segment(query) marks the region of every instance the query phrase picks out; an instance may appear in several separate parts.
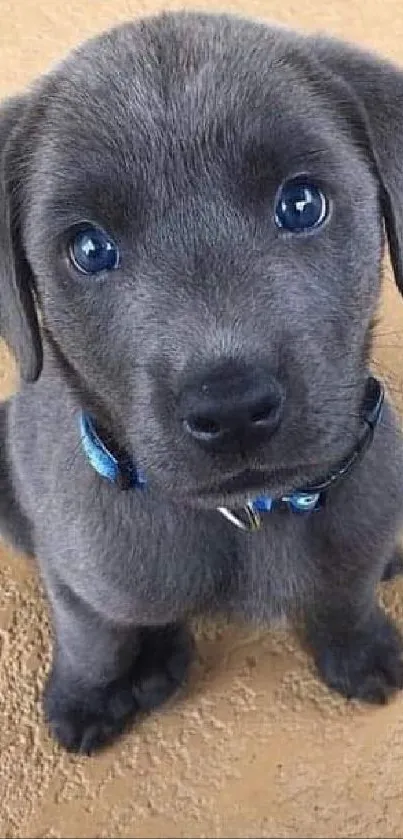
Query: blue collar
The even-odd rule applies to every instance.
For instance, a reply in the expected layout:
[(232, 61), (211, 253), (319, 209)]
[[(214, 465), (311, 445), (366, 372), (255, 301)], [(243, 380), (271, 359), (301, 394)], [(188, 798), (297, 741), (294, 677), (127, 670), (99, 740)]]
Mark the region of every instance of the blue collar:
[[(226, 519), (239, 528), (246, 531), (258, 530), (261, 525), (261, 514), (283, 509), (296, 514), (308, 514), (323, 508), (328, 491), (334, 484), (347, 475), (371, 443), (375, 429), (380, 419), (384, 398), (384, 390), (382, 384), (371, 375), (367, 381), (363, 410), (363, 422), (359, 433), (357, 442), (347, 458), (328, 475), (314, 484), (278, 498), (263, 495), (247, 500), (243, 508), (235, 511), (225, 507), (219, 507), (218, 510)], [(79, 418), (81, 440), (84, 452), (93, 469), (103, 478), (118, 485), (122, 489), (144, 489), (147, 485), (147, 480), (143, 472), (124, 454), (113, 454), (102, 439), (90, 415), (82, 411)]]
[(144, 473), (137, 469), (133, 463), (124, 455), (115, 456), (102, 440), (90, 415), (82, 411), (79, 418), (81, 443), (88, 460), (95, 471), (102, 477), (124, 489), (144, 489), (147, 483)]

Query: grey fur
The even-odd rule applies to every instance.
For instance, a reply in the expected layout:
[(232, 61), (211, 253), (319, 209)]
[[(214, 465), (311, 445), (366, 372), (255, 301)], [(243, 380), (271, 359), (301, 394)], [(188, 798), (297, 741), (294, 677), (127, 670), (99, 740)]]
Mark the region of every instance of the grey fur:
[[(385, 220), (397, 284), (402, 290), (403, 182), (403, 72), (387, 63), (327, 37), (312, 37), (229, 16), (176, 13), (127, 24), (86, 43), (20, 97), (5, 103), (0, 114), (1, 191), (0, 238), (0, 318), (2, 334), (16, 353), (24, 381), (18, 394), (0, 409), (0, 526), (5, 537), (37, 557), (52, 609), (55, 634), (54, 662), (45, 697), (46, 714), (55, 736), (68, 748), (90, 751), (115, 736), (136, 711), (158, 705), (183, 679), (192, 649), (182, 624), (191, 614), (220, 612), (259, 621), (303, 616), (317, 665), (326, 682), (346, 695), (380, 702), (403, 683), (399, 635), (376, 604), (375, 588), (395, 547), (402, 518), (403, 448), (397, 420), (388, 402), (371, 449), (347, 480), (332, 491), (326, 510), (309, 518), (273, 513), (258, 534), (241, 534), (216, 512), (217, 503), (239, 504), (245, 493), (229, 498), (200, 490), (246, 468), (267, 470), (266, 491), (276, 494), (302, 484), (340, 461), (355, 441), (371, 348), (371, 330), (379, 294)], [(176, 408), (184, 383), (225, 362), (271, 370), (286, 392), (285, 412), (277, 432), (257, 446), (211, 455), (191, 442), (178, 421)], [(87, 408), (141, 463), (151, 481), (147, 492), (124, 492), (102, 480), (90, 467), (80, 448), (77, 414)], [(306, 236), (283, 236), (274, 225), (274, 197), (283, 180), (302, 171), (320, 182), (333, 201), (331, 217), (324, 227)], [(101, 279), (79, 277), (65, 257), (66, 230), (84, 218), (102, 225), (120, 244), (123, 262), (117, 271)]]

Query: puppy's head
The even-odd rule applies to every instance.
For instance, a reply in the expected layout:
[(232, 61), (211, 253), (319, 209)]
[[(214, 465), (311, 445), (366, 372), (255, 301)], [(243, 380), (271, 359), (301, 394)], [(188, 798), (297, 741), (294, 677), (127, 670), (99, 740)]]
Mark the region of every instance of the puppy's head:
[(79, 389), (83, 407), (97, 405), (98, 418), (164, 490), (196, 502), (213, 503), (264, 489), (275, 492), (315, 478), (345, 454), (355, 440), (366, 378), (371, 325), (379, 292), (385, 220), (397, 283), (403, 284), (401, 257), (403, 171), (403, 75), (390, 66), (331, 40), (308, 38), (262, 24), (221, 16), (175, 14), (126, 25), (85, 44), (26, 95), (5, 105), (0, 118), (1, 177), (0, 250), (1, 330), (16, 353), (26, 380), (37, 379), (45, 358), (55, 358)]

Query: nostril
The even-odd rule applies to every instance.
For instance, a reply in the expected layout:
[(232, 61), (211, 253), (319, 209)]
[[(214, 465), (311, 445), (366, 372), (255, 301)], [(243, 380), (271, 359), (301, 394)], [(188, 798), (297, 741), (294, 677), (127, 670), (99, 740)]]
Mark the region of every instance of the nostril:
[(216, 422), (208, 417), (198, 416), (194, 416), (186, 419), (183, 423), (186, 431), (192, 436), (197, 438), (212, 439), (219, 436), (221, 434), (222, 430), (221, 426)]
[(272, 419), (273, 414), (273, 410), (269, 408), (269, 409), (262, 410), (254, 413), (250, 416), (250, 420), (252, 424), (263, 424), (268, 421)]
[(266, 401), (264, 405), (257, 406), (249, 413), (249, 423), (253, 425), (263, 425), (272, 424), (278, 415), (281, 407), (281, 398), (275, 399), (274, 398), (270, 401)]

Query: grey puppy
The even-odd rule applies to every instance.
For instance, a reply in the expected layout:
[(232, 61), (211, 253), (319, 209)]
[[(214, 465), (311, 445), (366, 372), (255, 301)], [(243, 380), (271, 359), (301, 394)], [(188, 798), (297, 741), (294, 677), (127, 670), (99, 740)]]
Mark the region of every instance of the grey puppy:
[(127, 24), (86, 43), (21, 96), (5, 102), (0, 113), (1, 188), (0, 243), (1, 332), (18, 357), (23, 383), (19, 393), (0, 409), (0, 527), (6, 539), (38, 559), (53, 617), (55, 655), (44, 698), (45, 714), (55, 737), (68, 749), (90, 752), (115, 737), (138, 712), (156, 707), (173, 693), (186, 676), (193, 646), (185, 624), (191, 615), (217, 612), (263, 622), (286, 616), (303, 626), (321, 676), (329, 686), (347, 696), (380, 703), (403, 684), (402, 645), (397, 630), (377, 604), (376, 587), (395, 552), (402, 518), (403, 450), (397, 419), (369, 369), (374, 318), (379, 294), (385, 223), (397, 285), (403, 291), (403, 74), (387, 62), (325, 37), (304, 35), (229, 16), (176, 13)]

